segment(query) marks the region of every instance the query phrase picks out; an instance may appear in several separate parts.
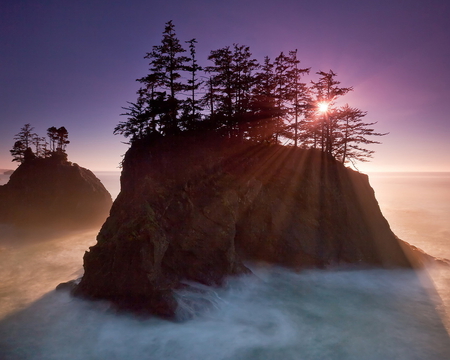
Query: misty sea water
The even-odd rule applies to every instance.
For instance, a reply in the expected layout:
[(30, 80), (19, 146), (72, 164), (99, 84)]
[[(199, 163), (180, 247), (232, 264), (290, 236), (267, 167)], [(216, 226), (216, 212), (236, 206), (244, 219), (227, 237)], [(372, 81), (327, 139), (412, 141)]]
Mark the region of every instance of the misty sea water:
[[(60, 234), (28, 234), (3, 226), (0, 230), (0, 359), (202, 359), (332, 359), (365, 359), (450, 360), (449, 314), (450, 308), (450, 269), (444, 266), (433, 266), (424, 270), (368, 270), (346, 269), (305, 271), (297, 273), (276, 267), (253, 268), (254, 275), (231, 279), (223, 289), (199, 286), (201, 292), (183, 291), (177, 294), (180, 306), (179, 316), (186, 321), (173, 322), (156, 319), (142, 319), (114, 312), (106, 302), (90, 302), (72, 298), (66, 291), (54, 291), (56, 284), (82, 276), (82, 258), (85, 250), (94, 244), (98, 229)], [(450, 215), (450, 173), (397, 173), (370, 173), (370, 180), (383, 213), (394, 231), (400, 238), (421, 248), (433, 256), (450, 258)], [(104, 173), (98, 172), (98, 176), (115, 198), (119, 190), (119, 172)], [(197, 300), (204, 304), (201, 308), (193, 306)]]

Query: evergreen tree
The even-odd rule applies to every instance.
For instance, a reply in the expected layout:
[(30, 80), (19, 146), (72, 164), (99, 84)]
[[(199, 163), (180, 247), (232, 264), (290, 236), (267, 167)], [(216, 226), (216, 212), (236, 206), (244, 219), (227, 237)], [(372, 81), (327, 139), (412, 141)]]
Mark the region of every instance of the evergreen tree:
[(335, 102), (337, 98), (344, 95), (353, 90), (352, 87), (345, 88), (343, 87), (339, 87), (340, 82), (335, 79), (337, 75), (331, 70), (327, 72), (320, 71), (315, 74), (320, 75), (318, 82), (312, 82), (312, 89), (315, 99), (315, 103), (318, 108), (318, 112), (316, 112), (316, 121), (321, 125), (315, 129), (319, 136), (321, 150), (327, 154), (332, 155), (336, 133), (340, 129), (336, 128), (337, 120), (333, 117), (336, 113)]
[(297, 147), (299, 142), (300, 122), (300, 117), (305, 114), (308, 106), (306, 105), (310, 102), (309, 93), (307, 89), (306, 84), (301, 82), (301, 78), (310, 71), (310, 68), (299, 69), (299, 65), (300, 61), (297, 57), (297, 49), (289, 52), (289, 67), (287, 71), (288, 89), (287, 93), (290, 100), (291, 98), (291, 114), (293, 118), (293, 124), (292, 126), (293, 132), (292, 136), (294, 140), (294, 146)]
[(26, 148), (31, 147), (33, 139), (37, 134), (33, 132), (34, 128), (28, 123), (27, 123), (20, 129), (19, 133), (15, 135), (14, 140), (23, 142), (22, 143), (26, 150)]
[(185, 102), (183, 108), (183, 115), (182, 117), (184, 125), (183, 128), (191, 130), (197, 130), (199, 121), (201, 120), (201, 116), (200, 112), (202, 109), (200, 106), (200, 101), (196, 97), (196, 92), (199, 88), (202, 83), (198, 78), (198, 72), (202, 70), (202, 67), (198, 65), (196, 57), (196, 53), (195, 44), (198, 42), (194, 39), (185, 42), (189, 44), (189, 50), (190, 54), (189, 65), (185, 66), (185, 70), (189, 72), (190, 76), (187, 82), (186, 90), (190, 91), (190, 96)]
[(208, 60), (211, 60), (215, 64), (212, 66), (208, 66), (205, 70), (210, 73), (209, 88), (206, 97), (211, 104), (211, 113), (212, 117), (211, 120), (215, 128), (219, 129), (223, 127), (227, 129), (228, 135), (231, 136), (233, 121), (233, 105), (234, 91), (233, 84), (232, 61), (232, 52), (229, 46), (220, 49), (211, 51)]
[[(21, 128), (19, 133), (15, 135), (14, 140), (16, 140), (12, 149), (10, 152), (13, 157), (13, 161), (17, 161), (21, 163), (34, 158), (43, 158), (52, 156), (58, 152), (65, 154), (66, 145), (70, 143), (68, 139), (68, 132), (65, 127), (57, 128), (53, 126), (47, 129), (47, 134), (49, 138), (50, 142), (46, 141), (45, 137), (41, 137), (37, 134), (33, 132), (34, 128), (29, 124), (25, 124), (25, 126)], [(34, 153), (30, 146), (34, 146), (35, 151)]]
[(264, 142), (271, 143), (276, 132), (275, 125), (276, 121), (281, 115), (278, 111), (275, 91), (277, 86), (277, 80), (274, 71), (274, 64), (270, 60), (270, 58), (266, 56), (260, 68), (259, 72), (255, 74), (255, 85), (253, 89), (251, 106), (253, 115), (251, 138), (259, 142)]
[(235, 98), (235, 113), (239, 115), (248, 111), (249, 109), (249, 102), (251, 94), (251, 90), (255, 81), (254, 72), (259, 66), (256, 59), (251, 59), (252, 55), (248, 46), (233, 44), (233, 58), (232, 69), (234, 76)]
[[(124, 108), (127, 119), (115, 127), (114, 134), (121, 134), (132, 141), (154, 135), (175, 135), (187, 130), (192, 131), (207, 130), (217, 132), (228, 137), (238, 137), (264, 143), (280, 143), (283, 138), (291, 139), (293, 145), (305, 148), (320, 148), (323, 152), (345, 163), (353, 160), (366, 161), (374, 152), (364, 148), (363, 144), (373, 144), (379, 142), (368, 139), (369, 136), (382, 136), (387, 134), (377, 133), (370, 127), (376, 123), (363, 123), (364, 111), (348, 107), (336, 108), (336, 100), (351, 91), (352, 87), (341, 87), (334, 72), (317, 72), (319, 79), (308, 87), (302, 80), (305, 74), (309, 74), (309, 68), (300, 68), (296, 49), (286, 55), (282, 52), (272, 61), (266, 56), (261, 66), (253, 57), (248, 46), (236, 44), (211, 51), (208, 59), (213, 64), (203, 69), (196, 60), (195, 39), (187, 41), (190, 56), (184, 56), (185, 50), (176, 36), (173, 23), (169, 21), (165, 26), (161, 45), (153, 46), (152, 51), (146, 54), (150, 66), (148, 75), (138, 80), (141, 84), (136, 102), (128, 102), (129, 106)], [(53, 127), (48, 129), (51, 149), (62, 148), (58, 130)], [(207, 80), (199, 81), (202, 70), (207, 74)], [(205, 94), (201, 99), (197, 97), (201, 85)], [(23, 144), (18, 143), (16, 147), (20, 153)]]
[(50, 151), (52, 152), (56, 151), (58, 138), (58, 133), (57, 135), (58, 129), (55, 127), (53, 126), (47, 129), (47, 135), (49, 139)]
[(209, 77), (204, 83), (203, 87), (205, 91), (205, 95), (201, 98), (199, 104), (204, 110), (209, 109), (209, 116), (206, 116), (203, 122), (203, 127), (208, 128), (211, 130), (216, 130), (216, 111), (215, 104), (219, 97), (216, 92), (214, 85), (214, 80), (213, 76), (209, 76)]
[[(162, 114), (162, 108), (161, 103), (163, 103), (166, 96), (165, 92), (158, 91), (158, 81), (157, 74), (152, 73), (143, 78), (136, 80), (145, 85), (137, 91), (138, 97), (136, 103), (128, 102), (133, 108), (136, 107), (136, 109), (140, 115), (140, 121), (146, 123), (148, 127), (145, 133), (160, 132), (161, 130), (161, 126), (159, 118)], [(134, 114), (125, 113), (120, 115), (134, 116)], [(124, 107), (121, 108), (132, 112), (131, 109)]]
[(287, 121), (289, 110), (288, 104), (293, 100), (293, 93), (290, 85), (289, 70), (291, 66), (289, 56), (286, 56), (282, 51), (279, 56), (276, 57), (274, 62), (275, 70), (276, 87), (275, 91), (277, 112), (277, 117), (275, 120), (275, 131), (274, 136), (276, 144), (280, 142), (280, 137), (286, 135)]
[(32, 140), (32, 142), (35, 148), (35, 152), (33, 153), (38, 157), (46, 157), (48, 154), (48, 150), (47, 148), (48, 144), (45, 138), (46, 137), (41, 137), (36, 134), (35, 135)]
[[(271, 135), (274, 137), (273, 142), (279, 142), (281, 136), (289, 137), (293, 139), (296, 147), (299, 140), (300, 123), (300, 116), (305, 113), (309, 101), (308, 94), (308, 90), (305, 84), (301, 82), (301, 77), (305, 74), (309, 72), (309, 69), (300, 69), (298, 65), (300, 62), (297, 58), (297, 50), (294, 51), (290, 51), (288, 57), (282, 53), (276, 58), (274, 63), (271, 63), (269, 58), (265, 57), (261, 70), (257, 75), (254, 93), (253, 106), (256, 106), (255, 111), (261, 115), (264, 112), (269, 116), (265, 118), (270, 122)], [(288, 123), (292, 120), (293, 124), (288, 127)], [(262, 108), (258, 109), (258, 102)], [(268, 122), (265, 127), (267, 128)]]
[(16, 161), (20, 163), (23, 163), (24, 159), (24, 155), (25, 151), (27, 148), (23, 142), (19, 140), (17, 141), (15, 141), (15, 142), (12, 149), (11, 148), (10, 152), (13, 157), (13, 160), (11, 161)]
[(66, 147), (70, 142), (68, 139), (68, 132), (65, 127), (61, 127), (57, 129), (57, 147), (56, 151), (65, 152)]
[(139, 97), (137, 103), (127, 102), (131, 105), (128, 107), (123, 107), (121, 108), (128, 111), (119, 115), (124, 116), (128, 116), (126, 121), (120, 122), (115, 128), (113, 133), (116, 135), (119, 134), (124, 136), (132, 141), (143, 138), (151, 133), (157, 131), (154, 127), (155, 123), (150, 121), (150, 117), (148, 115), (147, 107), (143, 98)]
[(174, 134), (180, 132), (179, 115), (179, 111), (182, 105), (181, 99), (178, 97), (182, 91), (187, 89), (187, 85), (180, 81), (181, 74), (186, 68), (189, 58), (182, 55), (186, 51), (181, 45), (179, 40), (176, 36), (175, 29), (171, 20), (166, 24), (161, 45), (153, 46), (152, 51), (146, 54), (145, 58), (150, 60), (150, 75), (138, 80), (145, 85), (140, 90), (139, 95), (148, 100), (149, 112), (155, 120), (158, 118), (158, 124), (153, 126), (158, 128), (163, 134)]
[(369, 139), (370, 136), (384, 136), (389, 133), (378, 133), (371, 127), (378, 122), (367, 123), (363, 122), (363, 119), (368, 113), (356, 108), (352, 108), (347, 104), (339, 109), (337, 117), (339, 120), (339, 126), (341, 134), (341, 138), (338, 141), (333, 155), (343, 163), (350, 162), (354, 165), (354, 161), (367, 162), (372, 156), (375, 151), (362, 147), (362, 145), (376, 144), (380, 144), (380, 142)]
[(255, 81), (255, 77), (253, 73), (259, 66), (256, 60), (252, 59), (252, 55), (248, 46), (234, 44), (232, 49), (228, 46), (211, 52), (209, 58), (215, 65), (206, 67), (206, 71), (211, 74), (206, 95), (204, 99), (204, 103), (211, 103), (210, 108), (214, 109), (211, 113), (213, 120), (217, 128), (225, 127), (228, 137), (236, 136), (245, 137), (248, 129), (249, 114), (251, 110), (251, 97), (252, 91)]
[(21, 163), (25, 161), (25, 152), (29, 149), (31, 151), (31, 146), (33, 143), (33, 139), (38, 135), (32, 131), (35, 129), (27, 122), (20, 130), (18, 134), (16, 134), (14, 138), (15, 142), (10, 152), (13, 157), (13, 161), (17, 161)]

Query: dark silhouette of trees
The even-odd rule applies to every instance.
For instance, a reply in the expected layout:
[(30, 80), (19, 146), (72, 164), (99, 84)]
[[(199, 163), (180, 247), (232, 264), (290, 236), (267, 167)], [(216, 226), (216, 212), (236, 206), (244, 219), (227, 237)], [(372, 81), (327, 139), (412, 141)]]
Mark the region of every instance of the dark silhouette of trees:
[(184, 82), (180, 81), (182, 71), (186, 70), (190, 58), (181, 54), (186, 52), (176, 35), (173, 23), (170, 21), (166, 24), (161, 45), (153, 46), (152, 51), (146, 54), (145, 58), (150, 60), (150, 75), (138, 80), (145, 86), (139, 92), (140, 96), (147, 102), (148, 108), (147, 110), (151, 120), (156, 123), (151, 125), (165, 135), (171, 135), (181, 132), (179, 113), (183, 103), (179, 95), (188, 88)]
[[(197, 40), (185, 41), (189, 48), (188, 56), (176, 35), (173, 21), (168, 21), (165, 26), (161, 43), (144, 56), (149, 60), (149, 74), (137, 80), (141, 84), (136, 102), (129, 102), (122, 115), (128, 117), (114, 128), (114, 134), (120, 134), (133, 141), (154, 136), (175, 136), (184, 132), (197, 132), (212, 131), (222, 136), (267, 144), (282, 143), (305, 148), (314, 148), (343, 162), (366, 161), (374, 152), (363, 145), (380, 144), (368, 137), (387, 135), (373, 131), (374, 122), (362, 122), (366, 113), (350, 106), (338, 107), (339, 98), (352, 91), (353, 87), (341, 87), (335, 72), (315, 72), (319, 79), (307, 85), (303, 80), (311, 68), (301, 68), (297, 50), (281, 53), (272, 61), (266, 56), (261, 64), (254, 58), (248, 46), (235, 44), (211, 51), (207, 59), (213, 63), (203, 67), (198, 64), (195, 47)], [(58, 140), (53, 140), (53, 134), (49, 136), (51, 150), (58, 146)], [(17, 149), (21, 149), (22, 144), (17, 144)]]
[(351, 162), (354, 166), (356, 161), (364, 162), (373, 156), (374, 151), (364, 147), (364, 145), (375, 144), (381, 143), (368, 137), (388, 135), (385, 133), (377, 133), (372, 127), (376, 122), (363, 123), (363, 119), (368, 113), (357, 108), (352, 108), (347, 104), (342, 107), (336, 107), (336, 100), (354, 89), (351, 87), (339, 87), (340, 82), (335, 79), (336, 75), (332, 70), (328, 72), (317, 72), (320, 77), (318, 82), (312, 82), (312, 90), (316, 107), (315, 111), (310, 113), (307, 132), (313, 139), (312, 143), (314, 148), (320, 145), (321, 150), (325, 153), (344, 163)]
[[(176, 135), (185, 130), (198, 128), (202, 109), (199, 104), (196, 93), (201, 84), (198, 74), (202, 69), (197, 63), (195, 47), (196, 39), (188, 40), (190, 57), (183, 55), (186, 51), (177, 37), (173, 23), (169, 20), (165, 27), (161, 44), (153, 47), (151, 52), (147, 53), (144, 58), (149, 60), (149, 74), (137, 80), (141, 83), (141, 87), (138, 91), (138, 98), (136, 102), (128, 102), (129, 106), (122, 108), (127, 111), (121, 115), (127, 116), (127, 120), (119, 123), (114, 130), (114, 134), (120, 134), (130, 139), (131, 142), (156, 134), (166, 135)], [(189, 73), (187, 82), (184, 78), (185, 73)], [(185, 92), (190, 93), (187, 97)]]
[(61, 127), (57, 129), (57, 150), (64, 152), (65, 152), (66, 147), (70, 142), (68, 139), (68, 132), (66, 128), (65, 127)]
[(11, 161), (16, 161), (20, 163), (22, 163), (24, 160), (24, 155), (25, 151), (27, 148), (22, 141), (18, 140), (19, 141), (15, 141), (15, 142), (12, 149), (11, 148), (10, 152), (13, 157), (13, 160)]
[(28, 123), (27, 123), (20, 129), (19, 133), (15, 135), (14, 140), (21, 141), (25, 147), (26, 148), (30, 147), (32, 145), (32, 141), (33, 139), (37, 134), (33, 132), (34, 128)]
[(183, 123), (182, 128), (192, 130), (198, 130), (199, 124), (201, 120), (201, 111), (200, 100), (196, 96), (196, 91), (198, 90), (202, 83), (199, 79), (198, 75), (199, 71), (202, 71), (202, 67), (197, 64), (195, 44), (198, 42), (194, 39), (185, 42), (189, 44), (189, 49), (190, 57), (188, 61), (190, 63), (183, 68), (190, 74), (187, 83), (186, 90), (188, 90), (190, 96), (188, 97), (183, 106), (183, 112), (182, 119)]
[(47, 129), (47, 135), (49, 139), (50, 151), (55, 152), (57, 147), (58, 135), (57, 136), (58, 129), (55, 127), (53, 126)]
[(372, 156), (374, 151), (363, 147), (364, 145), (373, 144), (380, 144), (380, 142), (372, 140), (367, 137), (372, 136), (384, 136), (389, 133), (378, 133), (371, 127), (378, 122), (364, 123), (363, 119), (367, 114), (367, 112), (356, 108), (351, 108), (347, 103), (344, 106), (338, 109), (337, 117), (339, 120), (340, 136), (336, 144), (335, 150), (333, 156), (343, 163), (356, 161), (367, 162)]
[(35, 149), (35, 155), (38, 157), (46, 157), (48, 153), (48, 143), (45, 137), (41, 137), (38, 135), (36, 133), (32, 140), (32, 144), (34, 145)]
[(207, 74), (210, 74), (209, 87), (203, 102), (211, 104), (211, 119), (217, 129), (224, 128), (228, 137), (244, 137), (248, 134), (250, 117), (248, 116), (251, 111), (251, 95), (255, 80), (253, 73), (259, 66), (256, 60), (252, 58), (249, 47), (237, 44), (234, 44), (232, 49), (228, 46), (211, 52), (208, 60), (212, 61), (214, 65), (206, 67)]
[(211, 111), (210, 116), (210, 122), (213, 123), (216, 129), (227, 128), (227, 136), (231, 136), (231, 132), (233, 123), (233, 99), (234, 95), (232, 65), (232, 52), (229, 46), (221, 49), (211, 51), (208, 60), (212, 61), (214, 65), (206, 67), (205, 70), (209, 75), (209, 86), (205, 97), (205, 101), (211, 103), (210, 107)]
[[(22, 163), (28, 160), (36, 158), (43, 158), (55, 156), (57, 154), (63, 154), (67, 159), (66, 150), (65, 152), (66, 147), (70, 142), (68, 139), (68, 130), (64, 127), (57, 128), (55, 127), (51, 127), (47, 129), (47, 135), (50, 141), (47, 141), (45, 137), (41, 137), (37, 134), (33, 132), (34, 128), (29, 124), (25, 124), (20, 130), (18, 134), (15, 135), (14, 140), (16, 140), (10, 152), (13, 157), (12, 161), (16, 161)], [(31, 147), (34, 146), (34, 152)]]
[(264, 60), (264, 64), (260, 66), (261, 71), (256, 74), (253, 95), (253, 109), (257, 118), (263, 114), (266, 121), (262, 127), (255, 132), (261, 131), (266, 134), (264, 137), (268, 141), (267, 130), (269, 127), (272, 138), (269, 142), (278, 143), (283, 136), (294, 140), (294, 146), (297, 146), (300, 128), (299, 127), (300, 118), (305, 112), (310, 101), (306, 84), (301, 82), (301, 77), (305, 74), (309, 73), (309, 68), (301, 69), (298, 66), (300, 62), (297, 58), (297, 50), (290, 51), (287, 57), (282, 51), (273, 64), (267, 56)]
[[(136, 102), (129, 102), (122, 115), (128, 117), (114, 128), (114, 134), (119, 134), (133, 141), (154, 136), (173, 136), (186, 132), (212, 131), (222, 136), (267, 144), (288, 143), (296, 147), (315, 148), (343, 163), (369, 160), (374, 152), (365, 146), (381, 143), (370, 138), (374, 136), (383, 136), (387, 133), (378, 133), (372, 128), (377, 122), (363, 122), (366, 112), (348, 105), (337, 107), (337, 101), (354, 88), (341, 86), (333, 71), (315, 73), (320, 77), (309, 85), (301, 81), (311, 68), (300, 68), (296, 50), (278, 54), (273, 62), (266, 56), (261, 65), (253, 57), (248, 46), (236, 44), (211, 51), (208, 59), (213, 64), (202, 68), (196, 59), (195, 39), (188, 40), (189, 57), (176, 35), (174, 24), (170, 20), (165, 27), (160, 45), (155, 46), (144, 57), (149, 60), (149, 74), (137, 80), (141, 85)], [(34, 157), (40, 158), (65, 154), (68, 143), (68, 130), (64, 127), (57, 128), (53, 126), (47, 129), (48, 140), (37, 135), (30, 124), (25, 124), (14, 138), (15, 142), (10, 152), (14, 161), (22, 162)], [(198, 96), (200, 91), (204, 93), (202, 97)]]
[(66, 146), (71, 142), (68, 140), (68, 132), (65, 127), (63, 127), (57, 128), (53, 126), (47, 129), (47, 135), (49, 139), (50, 148), (50, 152), (54, 152), (59, 150), (61, 151), (65, 151)]
[(252, 120), (252, 125), (250, 135), (251, 138), (258, 142), (265, 143), (271, 143), (275, 141), (273, 136), (276, 132), (276, 125), (277, 119), (281, 118), (283, 114), (279, 110), (276, 95), (277, 80), (275, 76), (274, 67), (274, 63), (270, 61), (270, 58), (266, 56), (259, 70), (255, 75), (255, 87), (254, 85), (251, 98)]
[(286, 135), (286, 129), (287, 123), (286, 119), (289, 111), (288, 104), (291, 99), (292, 101), (292, 93), (290, 87), (289, 71), (290, 65), (290, 59), (282, 52), (275, 58), (274, 65), (276, 87), (275, 90), (275, 94), (277, 113), (274, 129), (275, 129), (274, 138), (276, 143), (279, 143), (280, 136)]
[(291, 127), (294, 141), (294, 146), (297, 147), (299, 141), (300, 121), (300, 117), (305, 114), (309, 104), (311, 101), (308, 90), (305, 83), (301, 82), (301, 78), (306, 74), (309, 74), (310, 68), (299, 68), (300, 61), (297, 57), (297, 49), (294, 51), (289, 51), (289, 59), (290, 67), (288, 71), (288, 79), (290, 80), (291, 94), (291, 113), (293, 117), (293, 123)]
[(248, 116), (251, 111), (251, 93), (255, 83), (254, 73), (259, 67), (257, 60), (252, 58), (252, 55), (248, 46), (234, 44), (233, 59), (232, 69), (234, 76), (235, 100), (235, 115), (238, 134), (240, 137), (244, 137), (248, 136), (249, 120)]
[(121, 122), (115, 127), (114, 132), (115, 135), (120, 134), (127, 138), (131, 138), (133, 140), (140, 139), (144, 138), (148, 134), (156, 131), (155, 127), (155, 122), (151, 120), (148, 114), (147, 106), (144, 101), (143, 97), (139, 97), (137, 103), (127, 102), (131, 106), (121, 108), (128, 111), (120, 115), (128, 116), (126, 121)]
[(22, 163), (25, 161), (25, 152), (29, 149), (31, 150), (30, 146), (32, 145), (33, 139), (38, 135), (32, 131), (35, 129), (27, 122), (20, 130), (18, 134), (16, 134), (14, 138), (15, 142), (10, 152), (13, 157), (12, 161), (16, 161)]
[(314, 98), (314, 101), (319, 110), (315, 120), (319, 125), (314, 127), (314, 136), (318, 136), (321, 150), (329, 155), (333, 155), (333, 150), (335, 146), (334, 142), (339, 132), (338, 122), (336, 108), (335, 110), (336, 99), (344, 95), (353, 90), (351, 87), (339, 87), (340, 82), (335, 79), (336, 75), (331, 69), (329, 72), (320, 71), (316, 73), (320, 76), (318, 82), (312, 82), (312, 90)]

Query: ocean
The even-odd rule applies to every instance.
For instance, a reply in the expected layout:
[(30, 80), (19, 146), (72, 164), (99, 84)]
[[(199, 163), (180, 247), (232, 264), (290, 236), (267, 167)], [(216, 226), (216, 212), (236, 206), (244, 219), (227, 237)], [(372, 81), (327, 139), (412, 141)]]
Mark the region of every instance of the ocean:
[[(201, 287), (203, 292), (179, 292), (180, 315), (185, 321), (174, 322), (154, 318), (144, 319), (117, 313), (105, 302), (91, 302), (73, 298), (67, 292), (54, 290), (58, 284), (81, 276), (83, 252), (94, 244), (98, 229), (67, 233), (27, 233), (0, 226), (0, 360), (98, 359), (237, 360), (267, 359), (330, 360), (346, 359), (383, 360), (391, 359), (450, 360), (450, 269), (445, 266), (435, 265), (423, 270), (338, 269), (331, 271), (313, 270), (296, 273), (282, 268), (252, 268), (256, 276), (244, 276), (231, 279), (224, 288)], [(369, 175), (382, 211), (394, 231), (400, 238), (421, 248), (435, 257), (450, 258), (450, 173), (374, 173)], [(104, 173), (98, 172), (98, 176), (115, 198), (119, 191), (119, 172)], [(205, 305), (200, 308), (191, 307), (193, 298)], [(0, 184), (8, 179), (0, 178)]]

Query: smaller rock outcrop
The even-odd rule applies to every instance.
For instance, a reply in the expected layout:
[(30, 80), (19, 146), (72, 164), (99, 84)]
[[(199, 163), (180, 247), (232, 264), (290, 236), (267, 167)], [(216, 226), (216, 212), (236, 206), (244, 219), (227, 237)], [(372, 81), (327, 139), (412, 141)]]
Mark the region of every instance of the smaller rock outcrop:
[(48, 158), (38, 158), (30, 159), (22, 163), (11, 175), (8, 183), (0, 187), (0, 223), (24, 227), (47, 227), (68, 229), (79, 228), (101, 225), (108, 215), (112, 202), (111, 196), (97, 177), (89, 170), (67, 161), (65, 157), (52, 156)]

